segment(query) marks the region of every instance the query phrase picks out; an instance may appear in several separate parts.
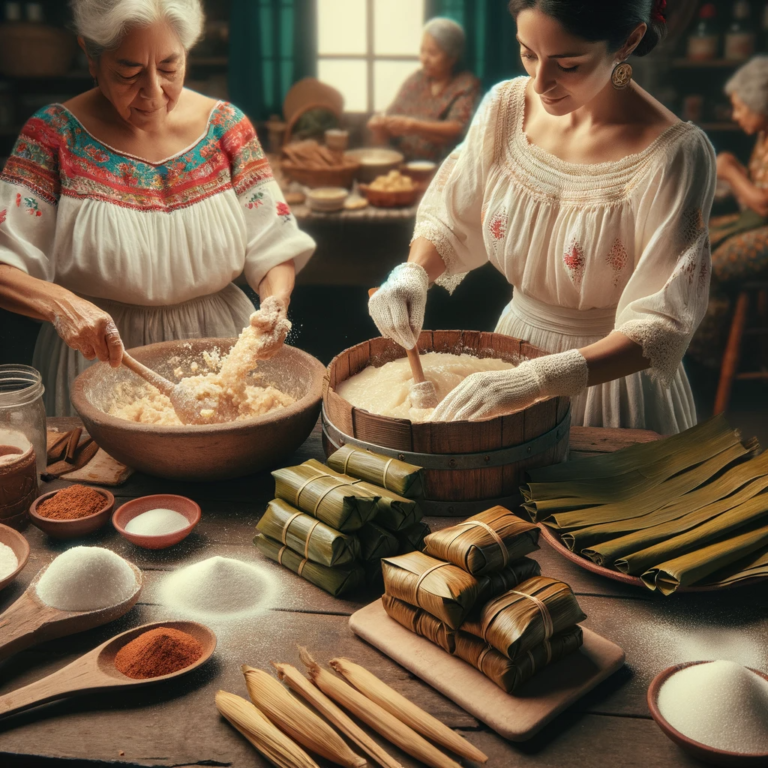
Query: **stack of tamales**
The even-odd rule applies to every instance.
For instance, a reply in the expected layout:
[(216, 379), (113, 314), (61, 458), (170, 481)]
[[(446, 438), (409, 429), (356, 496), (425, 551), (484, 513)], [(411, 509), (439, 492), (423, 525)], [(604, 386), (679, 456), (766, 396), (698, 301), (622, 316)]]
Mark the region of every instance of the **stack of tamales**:
[[(430, 529), (421, 519), (422, 514), (415, 496), (423, 491), (422, 471), (419, 467), (353, 448), (345, 448), (340, 459), (335, 453), (329, 461), (352, 475), (311, 460), (303, 464), (274, 471), (277, 498), (269, 504), (258, 525), (254, 543), (263, 554), (336, 597), (368, 584), (374, 586), (381, 583), (381, 559), (419, 549)], [(376, 485), (369, 478), (375, 478), (387, 483), (387, 487)]]
[(685, 586), (723, 586), (768, 575), (768, 453), (759, 454), (756, 440), (743, 441), (720, 415), (679, 434), (660, 440), (634, 445), (614, 453), (529, 471), (531, 482), (522, 488), (526, 509), (533, 519), (554, 529), (568, 548), (602, 566), (641, 578), (646, 587), (668, 595)]
[(569, 585), (540, 575), (539, 563), (524, 556), (537, 549), (539, 529), (501, 507), (494, 507), (459, 524), (426, 536), (424, 550), (383, 560), (385, 592), (382, 603), (389, 616), (405, 627), (472, 665), (509, 694), (546, 666), (577, 650), (582, 645), (582, 633), (578, 623), (586, 619)]

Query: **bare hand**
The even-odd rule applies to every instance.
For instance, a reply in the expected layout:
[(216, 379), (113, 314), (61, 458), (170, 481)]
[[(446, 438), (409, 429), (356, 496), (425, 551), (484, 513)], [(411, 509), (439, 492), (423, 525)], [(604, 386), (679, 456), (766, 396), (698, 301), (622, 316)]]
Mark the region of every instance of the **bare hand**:
[(385, 118), (385, 123), (387, 131), (394, 136), (400, 136), (415, 133), (415, 121), (413, 118), (401, 116), (390, 116)]
[(386, 116), (379, 114), (375, 114), (368, 120), (367, 127), (370, 129), (378, 129), (385, 128)]
[(63, 304), (58, 304), (54, 313), (53, 325), (57, 332), (68, 346), (80, 352), (88, 360), (96, 359), (109, 363), (111, 367), (116, 368), (121, 364), (124, 349), (120, 335), (110, 315), (86, 300), (74, 297)]

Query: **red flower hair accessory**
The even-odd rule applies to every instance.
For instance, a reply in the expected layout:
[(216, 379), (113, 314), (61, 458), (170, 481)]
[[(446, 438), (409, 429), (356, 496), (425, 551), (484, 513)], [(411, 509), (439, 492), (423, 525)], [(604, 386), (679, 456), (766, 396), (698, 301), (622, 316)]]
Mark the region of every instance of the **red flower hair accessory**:
[(651, 20), (660, 23), (667, 23), (666, 14), (667, 0), (654, 0), (653, 7), (651, 13)]

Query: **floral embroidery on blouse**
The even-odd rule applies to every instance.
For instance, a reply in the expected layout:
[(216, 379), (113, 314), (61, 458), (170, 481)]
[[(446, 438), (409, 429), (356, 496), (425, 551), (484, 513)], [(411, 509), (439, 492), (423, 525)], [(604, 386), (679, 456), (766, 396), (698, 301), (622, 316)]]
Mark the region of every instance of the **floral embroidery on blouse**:
[(16, 193), (16, 207), (21, 208), (23, 202), (23, 205), (27, 213), (33, 216), (42, 217), (42, 212), (39, 208), (37, 201), (31, 197), (22, 197), (21, 193)]
[(255, 185), (272, 180), (272, 173), (250, 121), (233, 105), (221, 102), (213, 109), (205, 137), (185, 152), (159, 164), (154, 164), (116, 152), (90, 136), (77, 119), (61, 105), (55, 104), (38, 111), (25, 125), (2, 175), (2, 180), (27, 188), (47, 203), (55, 205), (61, 195), (102, 201), (138, 210), (170, 213), (232, 188), (239, 196)]
[(586, 264), (586, 260), (584, 255), (583, 248), (574, 237), (568, 249), (563, 256), (563, 261), (569, 273), (572, 282), (577, 286), (581, 283)]
[(292, 214), (289, 206), (285, 202), (279, 201), (276, 207), (277, 213), (283, 220), (285, 224), (292, 219)]
[(0, 225), (1, 225), (6, 221), (7, 215), (7, 209), (3, 209), (0, 213)]
[(681, 254), (692, 246), (697, 240), (705, 227), (702, 211), (699, 207), (695, 209), (689, 209), (684, 211), (681, 218), (681, 229), (679, 233), (679, 237), (680, 241), (678, 245)]
[(245, 205), (248, 209), (252, 209), (260, 207), (264, 202), (265, 193), (263, 191), (259, 191), (254, 194), (246, 201)]
[(617, 238), (614, 243), (606, 258), (608, 264), (614, 273), (613, 283), (614, 287), (618, 286), (621, 278), (621, 274), (627, 265), (629, 260), (629, 255), (621, 240)]

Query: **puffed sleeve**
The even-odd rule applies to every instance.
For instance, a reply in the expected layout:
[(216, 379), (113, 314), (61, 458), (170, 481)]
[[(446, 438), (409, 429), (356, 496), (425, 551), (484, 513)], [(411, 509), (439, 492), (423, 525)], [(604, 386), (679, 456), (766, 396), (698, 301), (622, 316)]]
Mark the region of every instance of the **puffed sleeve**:
[(244, 272), (249, 285), (256, 289), (269, 271), (277, 265), (293, 260), (297, 273), (307, 264), (316, 247), (313, 239), (299, 229), (295, 218), (291, 212), (276, 181), (251, 123), (238, 109), (228, 105), (235, 115), (234, 123), (224, 136), (224, 145), (231, 162), (232, 183), (244, 214), (248, 241)]
[(716, 180), (714, 149), (700, 130), (692, 130), (677, 143), (649, 177), (639, 194), (636, 210), (636, 252), (640, 257), (618, 303), (615, 329), (640, 345), (651, 364), (651, 374), (668, 386), (673, 380), (691, 339), (707, 308), (711, 266), (708, 227)]
[(53, 282), (55, 275), (55, 265), (50, 256), (55, 236), (58, 201), (60, 194), (59, 159), (59, 144), (61, 137), (50, 124), (47, 113), (53, 108), (47, 108), (35, 114), (24, 126), (0, 177), (0, 264), (13, 266), (34, 277)]
[(485, 264), (488, 258), (482, 236), (482, 210), (485, 182), (493, 157), (493, 128), (498, 107), (501, 86), (496, 86), (484, 99), (473, 120), (465, 139), (443, 162), (419, 206), (413, 239), (422, 237), (434, 244), (446, 266), (446, 271), (437, 282), (452, 291), (469, 271)]

